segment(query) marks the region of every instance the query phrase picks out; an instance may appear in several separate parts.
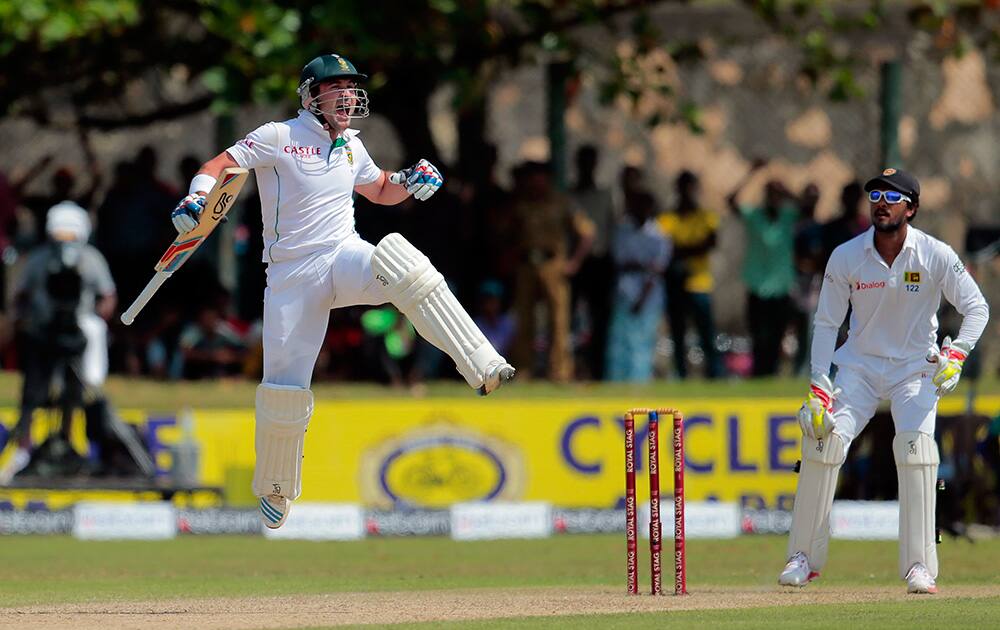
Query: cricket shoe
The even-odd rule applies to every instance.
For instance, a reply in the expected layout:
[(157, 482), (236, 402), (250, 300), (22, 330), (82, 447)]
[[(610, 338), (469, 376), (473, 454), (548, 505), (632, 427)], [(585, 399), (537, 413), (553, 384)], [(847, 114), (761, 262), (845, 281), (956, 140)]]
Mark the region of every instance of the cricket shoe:
[(922, 563), (918, 562), (911, 567), (906, 576), (907, 584), (907, 592), (913, 594), (937, 594), (937, 588), (935, 580), (931, 575), (926, 566)]
[(494, 361), (487, 369), (483, 385), (479, 387), (478, 392), (480, 396), (486, 396), (514, 378), (516, 370), (512, 365), (503, 361)]
[(271, 529), (277, 529), (283, 525), (289, 512), (291, 502), (284, 497), (276, 494), (272, 494), (267, 496), (259, 497), (259, 505), (264, 525)]
[(811, 570), (806, 556), (801, 552), (796, 552), (788, 561), (779, 577), (778, 581), (780, 585), (787, 586), (803, 587), (809, 582), (819, 576), (819, 572)]

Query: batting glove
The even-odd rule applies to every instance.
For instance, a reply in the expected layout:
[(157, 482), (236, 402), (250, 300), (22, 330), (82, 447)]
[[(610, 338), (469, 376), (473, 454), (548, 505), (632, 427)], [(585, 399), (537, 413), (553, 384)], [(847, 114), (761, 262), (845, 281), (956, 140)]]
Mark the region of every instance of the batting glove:
[(425, 159), (422, 159), (410, 168), (400, 170), (390, 175), (390, 182), (404, 186), (407, 192), (414, 196), (418, 200), (425, 200), (432, 196), (443, 184), (443, 177), (437, 168)]
[(198, 218), (205, 206), (206, 202), (206, 196), (195, 194), (189, 194), (179, 203), (173, 211), (171, 217), (173, 225), (179, 234), (184, 234), (193, 230), (198, 226)]
[(970, 344), (961, 340), (952, 341), (950, 337), (945, 337), (939, 353), (930, 352), (926, 359), (932, 363), (937, 363), (937, 368), (932, 380), (937, 387), (937, 396), (943, 396), (952, 392), (956, 387), (960, 378), (964, 363), (972, 348)]
[(814, 373), (811, 380), (810, 391), (798, 414), (798, 419), (802, 431), (804, 435), (813, 439), (822, 439), (831, 433), (835, 427), (835, 423), (832, 413), (833, 403), (836, 397), (841, 392), (840, 388), (835, 390), (831, 381), (827, 375)]

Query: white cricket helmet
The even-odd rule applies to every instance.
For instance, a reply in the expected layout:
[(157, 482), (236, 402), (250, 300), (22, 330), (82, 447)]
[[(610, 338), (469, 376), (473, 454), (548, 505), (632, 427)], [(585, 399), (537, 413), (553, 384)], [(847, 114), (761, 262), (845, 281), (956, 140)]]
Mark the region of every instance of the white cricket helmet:
[(65, 241), (88, 242), (91, 231), (91, 222), (88, 212), (74, 202), (69, 200), (58, 203), (50, 208), (46, 217), (46, 233), (54, 240)]

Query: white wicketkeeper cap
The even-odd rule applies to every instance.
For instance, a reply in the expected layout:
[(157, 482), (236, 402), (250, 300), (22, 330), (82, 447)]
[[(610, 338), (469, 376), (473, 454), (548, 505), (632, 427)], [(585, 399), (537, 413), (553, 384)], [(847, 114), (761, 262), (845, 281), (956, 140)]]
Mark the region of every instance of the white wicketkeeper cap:
[(63, 201), (50, 208), (47, 214), (46, 223), (46, 233), (55, 240), (85, 242), (89, 239), (91, 231), (91, 223), (87, 211), (72, 201)]

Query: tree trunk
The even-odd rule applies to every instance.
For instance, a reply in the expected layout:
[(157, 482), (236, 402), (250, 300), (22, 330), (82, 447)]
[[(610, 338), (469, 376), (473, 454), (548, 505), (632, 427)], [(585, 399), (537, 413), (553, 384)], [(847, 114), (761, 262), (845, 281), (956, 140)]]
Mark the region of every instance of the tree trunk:
[(457, 166), (459, 173), (464, 179), (474, 181), (484, 181), (488, 174), (488, 170), (491, 165), (486, 158), (485, 149), (489, 141), (486, 137), (487, 103), (484, 95), (479, 95), (471, 102), (463, 104), (457, 113), (458, 143)]
[(379, 93), (376, 105), (377, 110), (391, 122), (402, 144), (405, 165), (410, 165), (422, 157), (436, 164), (441, 164), (439, 151), (434, 142), (430, 130), (429, 105), (430, 94), (438, 86), (430, 77), (436, 76), (428, 70), (417, 70), (395, 76)]

